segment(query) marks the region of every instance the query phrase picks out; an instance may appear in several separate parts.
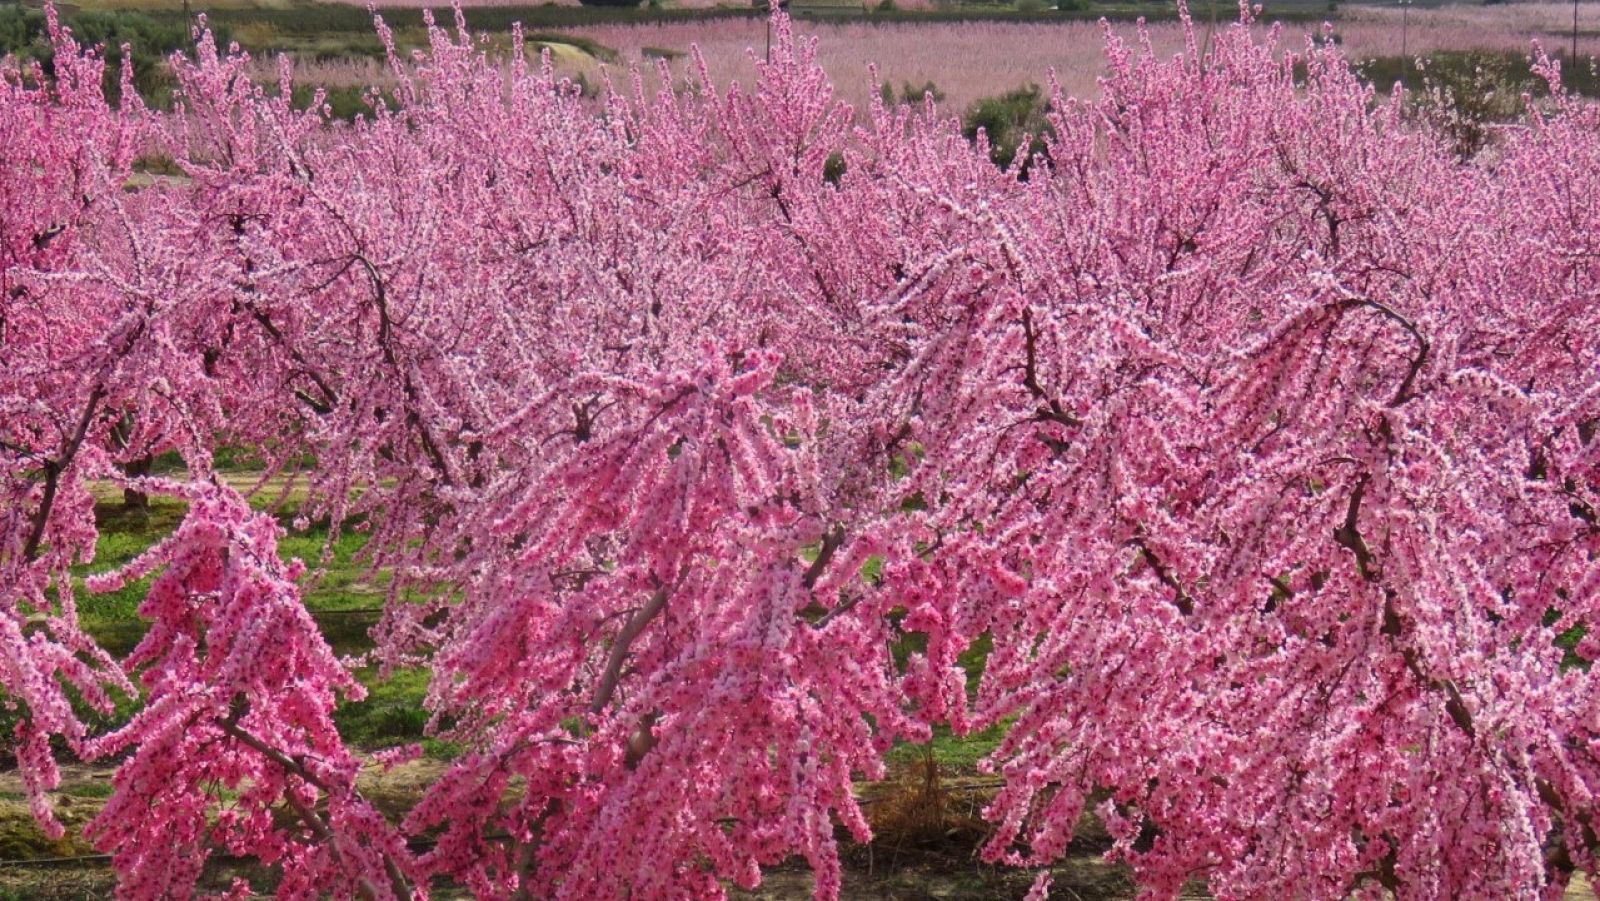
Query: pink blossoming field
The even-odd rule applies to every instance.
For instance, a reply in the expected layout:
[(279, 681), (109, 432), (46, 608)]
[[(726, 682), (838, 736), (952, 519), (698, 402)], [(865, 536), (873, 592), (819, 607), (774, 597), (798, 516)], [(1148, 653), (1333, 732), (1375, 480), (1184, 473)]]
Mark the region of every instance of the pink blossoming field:
[[(1600, 324), (1600, 105), (1572, 91), (1572, 68), (1536, 49), (1515, 112), (1488, 119), (1469, 92), (1377, 90), (1338, 42), (1240, 19), (1104, 30), (1093, 91), (1049, 79), (1024, 122), (969, 128), (938, 104), (836, 87), (838, 60), (888, 46), (845, 24), (812, 37), (774, 13), (771, 50), (724, 69), (721, 49), (663, 60), (656, 74), (614, 66), (581, 85), (519, 27), (507, 41), (471, 33), (466, 10), (410, 48), (379, 18), (381, 86), (349, 120), (294, 99), (295, 62), (262, 65), (206, 30), (165, 64), (176, 88), (169, 109), (142, 100), (135, 57), (110, 68), (47, 8), (47, 51), (0, 64), (0, 802), (22, 804), (48, 853), (106, 866), (82, 892), (127, 898), (620, 899), (870, 897), (882, 859), (961, 841), (985, 898), (1536, 899), (1592, 896), (1600, 848)], [(643, 58), (656, 39), (614, 25), (593, 32)], [(69, 888), (0, 879), (0, 890), (26, 898)], [(0, 874), (20, 863), (2, 831)]]

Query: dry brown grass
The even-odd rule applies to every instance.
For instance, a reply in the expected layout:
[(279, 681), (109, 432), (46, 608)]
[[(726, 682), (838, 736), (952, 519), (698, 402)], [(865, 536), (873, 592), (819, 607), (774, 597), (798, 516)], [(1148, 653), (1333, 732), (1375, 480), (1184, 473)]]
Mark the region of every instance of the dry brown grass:
[(866, 799), (867, 816), (874, 833), (874, 845), (885, 848), (938, 848), (972, 850), (988, 833), (988, 827), (976, 814), (982, 803), (974, 793), (983, 793), (988, 786), (951, 786), (945, 781), (936, 758), (929, 747), (921, 754), (894, 765), (889, 779), (874, 786)]

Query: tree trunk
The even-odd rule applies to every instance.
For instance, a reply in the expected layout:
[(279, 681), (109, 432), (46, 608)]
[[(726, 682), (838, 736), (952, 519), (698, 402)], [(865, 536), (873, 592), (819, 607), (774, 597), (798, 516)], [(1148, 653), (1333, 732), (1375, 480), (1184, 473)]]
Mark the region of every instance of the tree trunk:
[[(147, 516), (149, 509), (149, 499), (147, 493), (130, 488), (124, 488), (123, 497), (123, 509), (125, 513), (130, 513), (141, 516)], [(125, 467), (125, 472), (128, 477), (135, 478), (149, 475), (152, 464), (152, 458), (146, 455), (129, 462)]]

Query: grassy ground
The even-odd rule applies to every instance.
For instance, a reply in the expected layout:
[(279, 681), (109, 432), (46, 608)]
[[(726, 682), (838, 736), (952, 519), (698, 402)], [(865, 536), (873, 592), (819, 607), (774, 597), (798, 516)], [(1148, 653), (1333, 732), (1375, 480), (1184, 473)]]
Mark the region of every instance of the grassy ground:
[[(147, 512), (131, 511), (123, 506), (120, 489), (107, 485), (96, 489), (96, 516), (100, 531), (94, 562), (74, 571), (78, 577), (114, 569), (129, 562), (172, 531), (184, 514), (185, 506), (177, 499), (151, 497)], [(307, 595), (307, 606), (315, 612), (378, 607), (387, 583), (387, 574), (372, 571), (357, 558), (367, 539), (362, 533), (346, 530), (331, 547), (332, 556)], [(283, 505), (272, 511), (289, 533), (278, 543), (284, 557), (300, 557), (315, 567), (327, 544), (329, 532), (326, 522), (302, 531), (292, 528), (302, 494), (291, 490)], [(136, 607), (149, 585), (147, 581), (116, 592), (80, 597), (80, 612), (90, 630), (121, 624), (136, 616)], [(274, 478), (252, 494), (252, 507), (266, 511), (283, 493), (283, 480)], [(261, 481), (258, 475), (249, 471), (237, 471), (222, 476), (234, 488), (247, 492)]]

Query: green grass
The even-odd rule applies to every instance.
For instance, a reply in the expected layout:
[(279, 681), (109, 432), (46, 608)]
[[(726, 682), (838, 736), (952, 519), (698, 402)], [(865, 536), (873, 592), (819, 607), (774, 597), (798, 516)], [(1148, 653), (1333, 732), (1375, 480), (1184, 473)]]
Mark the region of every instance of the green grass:
[(378, 748), (420, 742), (427, 756), (444, 759), (455, 756), (459, 749), (454, 743), (423, 735), (429, 716), (423, 704), (430, 678), (430, 671), (424, 668), (408, 668), (396, 670), (385, 680), (374, 666), (355, 671), (355, 676), (368, 688), (368, 696), (364, 701), (342, 703), (335, 713), (335, 721), (344, 740), (361, 747)]
[[(967, 735), (957, 735), (948, 727), (942, 725), (935, 727), (931, 741), (927, 743), (931, 750), (935, 761), (943, 772), (966, 775), (976, 772), (978, 762), (995, 750), (1005, 735), (1007, 724), (999, 724)], [(896, 745), (887, 756), (890, 762), (912, 762), (924, 753), (924, 745), (905, 742)]]
[(137, 616), (136, 609), (150, 587), (148, 578), (132, 583), (116, 591), (102, 594), (91, 594), (82, 586), (82, 577), (112, 571), (126, 565), (147, 550), (176, 527), (182, 518), (185, 507), (180, 503), (162, 498), (152, 498), (147, 518), (126, 514), (119, 505), (107, 504), (97, 506), (97, 520), (100, 532), (93, 563), (74, 567), (73, 574), (77, 577), (75, 589), (81, 619), (92, 633), (97, 626), (122, 624)]
[[(93, 594), (84, 588), (83, 577), (112, 571), (130, 562), (171, 532), (181, 520), (186, 506), (170, 498), (151, 497), (148, 515), (142, 516), (124, 512), (119, 499), (107, 497), (96, 508), (100, 534), (93, 563), (74, 567), (75, 591), (81, 620), (88, 631), (113, 651), (124, 652), (134, 645), (145, 630), (136, 610), (150, 588), (150, 579), (141, 579), (109, 593)], [(290, 531), (280, 542), (279, 551), (285, 558), (300, 557), (312, 570), (321, 569), (320, 577), (310, 583), (304, 602), (313, 613), (370, 611), (380, 606), (388, 583), (388, 573), (374, 573), (358, 556), (368, 540), (365, 534), (346, 530), (330, 545), (331, 556), (325, 564), (320, 561), (330, 533), (325, 523), (301, 532)], [(288, 506), (277, 514), (287, 529), (296, 511), (292, 497)], [(267, 489), (251, 502), (261, 510), (277, 492)], [(339, 644), (351, 645), (350, 636), (341, 634)], [(375, 617), (360, 620), (363, 631)]]
[(115, 791), (114, 787), (110, 780), (82, 782), (74, 782), (66, 785), (61, 789), (62, 794), (77, 798), (94, 799), (109, 798)]
[[(992, 647), (991, 637), (986, 633), (981, 635), (966, 649), (957, 655), (957, 663), (966, 671), (968, 695), (975, 693), (984, 670), (986, 661)], [(923, 633), (906, 633), (894, 645), (891, 650), (897, 667), (904, 670), (908, 657), (913, 653), (925, 653), (927, 649), (927, 636)]]
[[(90, 634), (115, 653), (127, 653), (147, 629), (136, 610), (151, 585), (147, 578), (105, 594), (89, 594), (82, 584), (83, 577), (124, 566), (178, 527), (186, 505), (168, 498), (151, 498), (147, 516), (124, 512), (118, 494), (107, 490), (96, 510), (100, 533), (94, 562), (74, 569), (81, 620)], [(303, 531), (291, 531), (278, 542), (282, 557), (299, 557), (320, 574), (309, 582), (305, 602), (332, 646), (342, 652), (363, 650), (371, 645), (366, 632), (375, 622), (390, 580), (389, 572), (374, 571), (360, 556), (369, 538), (361, 532), (344, 531), (329, 545), (329, 530), (324, 522)], [(383, 680), (374, 667), (357, 670), (355, 676), (368, 688), (369, 698), (359, 703), (342, 703), (334, 715), (342, 734), (357, 747), (385, 747), (419, 740), (431, 756), (448, 757), (456, 753), (453, 744), (423, 736), (427, 715), (423, 705), (430, 674), (424, 669), (402, 669)], [(137, 707), (137, 700), (125, 699), (112, 717), (98, 717), (107, 728), (128, 717)], [(284, 508), (275, 512), (287, 530), (296, 513), (299, 498), (292, 494)], [(279, 493), (270, 486), (251, 500), (256, 509), (264, 509)], [(325, 547), (330, 557), (322, 561)]]
[[(993, 751), (1005, 734), (1006, 726), (998, 725), (967, 735), (956, 735), (949, 727), (941, 725), (935, 727), (929, 744), (935, 761), (942, 771), (963, 774), (974, 773), (978, 761)], [(990, 637), (985, 633), (957, 657), (957, 662), (966, 673), (968, 694), (976, 693), (992, 645)], [(897, 666), (903, 669), (910, 653), (926, 651), (926, 636), (921, 633), (907, 633), (891, 650)], [(924, 744), (901, 742), (890, 753), (890, 761), (909, 761), (923, 753)]]

